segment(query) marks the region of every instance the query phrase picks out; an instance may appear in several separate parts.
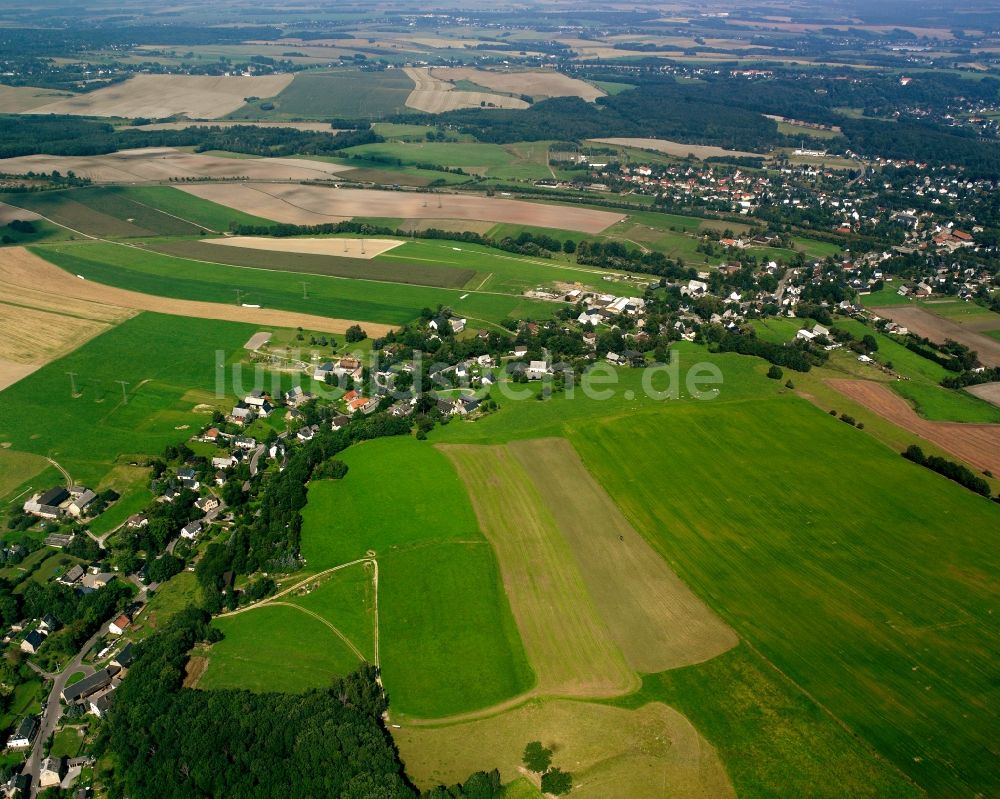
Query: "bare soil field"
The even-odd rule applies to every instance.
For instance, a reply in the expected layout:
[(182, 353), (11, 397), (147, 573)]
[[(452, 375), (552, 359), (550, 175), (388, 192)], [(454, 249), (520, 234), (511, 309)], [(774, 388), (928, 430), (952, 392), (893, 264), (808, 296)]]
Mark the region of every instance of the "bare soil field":
[(68, 92), (61, 92), (57, 90), (31, 87), (16, 87), (0, 85), (0, 113), (23, 113), (58, 100), (75, 96)]
[(30, 221), (41, 219), (41, 215), (35, 212), (13, 206), (6, 203), (0, 202), (0, 225), (6, 225), (15, 220)]
[(702, 662), (725, 652), (739, 642), (737, 637), (672, 571), (662, 557), (633, 528), (604, 489), (592, 477), (567, 439), (556, 438), (515, 442), (508, 445), (541, 494), (558, 527), (569, 544), (582, 573), (589, 594), (630, 666), (638, 672), (654, 673)]
[(359, 258), (368, 260), (403, 244), (400, 240), (379, 239), (327, 238), (280, 238), (241, 236), (234, 236), (216, 239), (205, 239), (204, 243), (227, 246), (261, 250), (341, 257)]
[(396, 219), (438, 219), (471, 220), (539, 226), (595, 234), (622, 220), (626, 214), (572, 207), (555, 206), (519, 200), (463, 195), (441, 194), (429, 195), (413, 192), (336, 188), (320, 186), (277, 185), (247, 183), (238, 185), (183, 185), (178, 188), (205, 199), (278, 222), (297, 224), (316, 224), (339, 221), (357, 217), (374, 217)]
[(227, 128), (237, 126), (245, 126), (267, 128), (288, 128), (310, 132), (323, 132), (335, 134), (341, 131), (331, 127), (328, 123), (318, 122), (249, 121), (237, 120), (183, 120), (178, 122), (156, 123), (140, 126), (137, 130), (180, 130), (192, 127), (214, 127)]
[(405, 67), (405, 72), (416, 84), (405, 102), (405, 106), (429, 113), (437, 113), (466, 108), (480, 108), (484, 102), (488, 106), (509, 109), (525, 109), (529, 104), (520, 99), (497, 94), (459, 90), (451, 83), (434, 77), (428, 68), (417, 68)]
[(1000, 382), (993, 382), (967, 387), (965, 390), (973, 395), (994, 405), (1000, 408)]
[(570, 77), (554, 70), (514, 71), (504, 71), (463, 67), (435, 68), (431, 70), (431, 77), (452, 83), (464, 80), (501, 92), (527, 95), (537, 99), (549, 97), (574, 96), (592, 102), (605, 94), (602, 90), (582, 80)]
[(180, 114), (202, 119), (213, 119), (222, 117), (242, 107), (247, 96), (272, 97), (278, 94), (292, 82), (293, 74), (254, 77), (232, 76), (205, 76), (140, 74), (114, 86), (50, 103), (32, 109), (30, 113), (132, 118), (140, 117), (159, 118)]
[(927, 440), (956, 457), (981, 470), (988, 470), (1000, 475), (1000, 425), (955, 423), (951, 422), (933, 422), (920, 418), (906, 401), (882, 383), (860, 380), (831, 379), (826, 382), (839, 392), (863, 405), (899, 427)]
[(536, 691), (545, 696), (608, 697), (628, 693), (640, 687), (638, 676), (632, 671), (593, 602), (572, 551), (532, 481), (508, 447), (451, 445), (440, 448), (452, 461), (465, 484), (481, 528), (497, 554), (504, 587), (527, 654), (537, 678)]
[(691, 154), (700, 159), (711, 157), (731, 156), (736, 157), (761, 157), (762, 154), (745, 151), (728, 150), (714, 146), (689, 144), (662, 139), (618, 137), (591, 139), (591, 141), (617, 146), (622, 146), (655, 151), (679, 157), (686, 157)]
[(962, 344), (977, 352), (980, 360), (984, 365), (994, 367), (1000, 366), (1000, 340), (983, 335), (968, 327), (937, 316), (919, 307), (902, 305), (874, 308), (870, 309), (883, 318), (888, 318), (906, 327), (914, 333), (938, 343), (943, 343), (947, 338)]
[(307, 159), (285, 158), (230, 158), (182, 151), (171, 148), (144, 148), (97, 156), (58, 156), (34, 155), (0, 160), (0, 172), (16, 174), (32, 171), (50, 172), (56, 170), (65, 173), (71, 170), (98, 183), (127, 183), (168, 181), (173, 178), (204, 178), (264, 180), (289, 180), (294, 181), (328, 179), (350, 168), (345, 166)]
[[(40, 285), (52, 296), (89, 301), (132, 311), (151, 311), (160, 313), (289, 328), (301, 328), (326, 333), (343, 333), (356, 321), (330, 318), (308, 314), (268, 309), (258, 309), (204, 302), (174, 299), (144, 294), (80, 279), (22, 248), (8, 248), (0, 262), (0, 296), (15, 297)], [(362, 325), (372, 337), (382, 336), (394, 328), (388, 325), (366, 322)]]
[(534, 702), (490, 718), (439, 727), (405, 725), (391, 731), (408, 773), (420, 789), (458, 782), (474, 772), (499, 767), (504, 783), (524, 775), (520, 767), (522, 750), (528, 741), (539, 740), (554, 750), (553, 765), (573, 774), (572, 796), (582, 799), (661, 799), (668, 796), (689, 799), (728, 799), (736, 795), (715, 750), (683, 715), (658, 701), (633, 710), (586, 702), (553, 700)]

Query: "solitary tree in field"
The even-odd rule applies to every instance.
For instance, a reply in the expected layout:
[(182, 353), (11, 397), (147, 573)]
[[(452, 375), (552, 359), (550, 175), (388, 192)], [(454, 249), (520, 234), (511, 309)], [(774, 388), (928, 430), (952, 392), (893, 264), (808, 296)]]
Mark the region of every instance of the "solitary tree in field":
[(775, 365), (771, 365), (769, 369), (767, 375), (770, 379), (779, 380), (783, 377), (783, 372), (781, 368)]
[(545, 793), (557, 795), (562, 795), (568, 793), (572, 787), (572, 777), (570, 773), (564, 772), (557, 768), (553, 768), (542, 775), (541, 782), (541, 790)]
[(526, 745), (523, 755), (523, 762), (526, 768), (534, 772), (542, 774), (547, 771), (551, 763), (553, 752), (549, 749), (544, 747), (540, 741), (532, 741)]

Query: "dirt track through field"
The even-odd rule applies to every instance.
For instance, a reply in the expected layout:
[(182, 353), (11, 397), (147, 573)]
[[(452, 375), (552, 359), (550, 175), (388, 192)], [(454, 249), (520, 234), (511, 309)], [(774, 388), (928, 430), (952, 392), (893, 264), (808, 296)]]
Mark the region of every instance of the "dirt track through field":
[(434, 77), (428, 68), (415, 68), (407, 67), (403, 69), (414, 82), (415, 87), (408, 96), (405, 105), (411, 108), (433, 114), (465, 108), (480, 108), (482, 103), (498, 108), (511, 109), (527, 109), (529, 104), (519, 98), (497, 94), (459, 90), (450, 82)]
[(920, 418), (903, 398), (896, 394), (884, 384), (861, 380), (830, 379), (826, 381), (830, 386), (896, 425), (931, 442), (943, 450), (981, 470), (988, 470), (1000, 475), (1000, 425), (955, 423), (951, 422), (933, 422)]
[(980, 360), (984, 365), (994, 367), (1000, 366), (1000, 340), (983, 335), (968, 327), (937, 316), (919, 307), (904, 305), (872, 308), (871, 311), (884, 318), (888, 318), (904, 326), (917, 335), (939, 344), (949, 338), (977, 352)]
[(394, 219), (459, 219), (538, 226), (596, 234), (625, 218), (623, 213), (583, 208), (557, 206), (512, 199), (442, 193), (430, 194), (415, 192), (336, 188), (321, 186), (246, 183), (237, 185), (203, 184), (177, 186), (191, 194), (247, 213), (285, 223), (312, 224), (341, 221), (355, 217), (376, 217)]
[[(114, 308), (130, 311), (150, 311), (159, 313), (288, 328), (302, 327), (308, 330), (327, 333), (343, 333), (352, 325), (359, 322), (282, 310), (249, 308), (233, 305), (177, 299), (144, 294), (77, 278), (23, 248), (11, 248), (4, 251), (4, 256), (0, 261), (0, 296), (16, 298), (23, 292), (34, 293), (41, 284), (49, 295), (67, 297), (69, 301), (84, 300), (106, 306), (109, 311)], [(362, 327), (373, 337), (383, 336), (394, 328), (388, 325), (363, 322)]]

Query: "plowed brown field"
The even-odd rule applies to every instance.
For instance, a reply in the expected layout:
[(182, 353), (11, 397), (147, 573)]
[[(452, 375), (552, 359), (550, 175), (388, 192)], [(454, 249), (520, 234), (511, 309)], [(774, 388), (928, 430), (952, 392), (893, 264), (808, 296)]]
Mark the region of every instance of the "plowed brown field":
[(931, 442), (945, 451), (979, 469), (991, 471), (995, 474), (1000, 474), (1000, 425), (955, 423), (951, 422), (933, 422), (920, 418), (906, 401), (883, 384), (870, 381), (833, 379), (826, 381), (829, 385), (846, 396), (858, 402), (894, 424)]

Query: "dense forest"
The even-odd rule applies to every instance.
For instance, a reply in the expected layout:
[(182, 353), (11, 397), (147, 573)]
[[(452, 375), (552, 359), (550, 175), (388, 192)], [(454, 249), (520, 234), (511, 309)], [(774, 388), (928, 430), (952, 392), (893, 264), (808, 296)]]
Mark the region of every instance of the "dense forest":
[[(136, 659), (115, 695), (115, 703), (99, 745), (114, 757), (115, 770), (107, 775), (110, 798), (139, 797), (146, 799), (193, 799), (200, 797), (243, 799), (284, 796), (318, 799), (414, 799), (420, 795), (407, 779), (392, 742), (380, 719), (388, 704), (373, 666), (364, 666), (349, 677), (331, 679), (330, 688), (295, 695), (234, 690), (200, 691), (182, 688), (189, 652), (197, 643), (218, 641), (222, 634), (210, 627), (207, 613), (190, 608), (174, 616), (161, 631), (136, 646)], [(422, 795), (427, 799), (495, 799), (502, 794), (498, 772), (474, 774), (465, 784), (432, 790)]]

